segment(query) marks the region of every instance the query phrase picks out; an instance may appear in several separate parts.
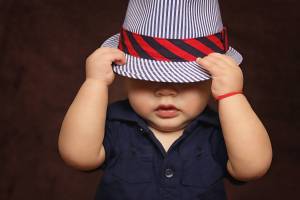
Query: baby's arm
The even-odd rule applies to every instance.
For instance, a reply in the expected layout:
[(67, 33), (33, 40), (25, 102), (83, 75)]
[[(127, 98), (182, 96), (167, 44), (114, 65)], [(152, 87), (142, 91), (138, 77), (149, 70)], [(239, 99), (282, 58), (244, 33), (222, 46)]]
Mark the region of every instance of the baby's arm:
[(255, 113), (244, 95), (241, 94), (233, 96), (221, 100), (218, 105), (219, 115), (223, 134), (227, 149), (229, 159), (227, 166), (229, 172), (232, 176), (245, 181), (259, 178), (263, 176), (268, 170), (271, 164), (272, 156), (272, 148), (268, 134), (264, 126)]
[(106, 113), (108, 102), (108, 86), (114, 81), (114, 74), (111, 67), (112, 62), (119, 62), (120, 64), (125, 62), (125, 57), (123, 53), (117, 49), (107, 48), (99, 48), (86, 59), (86, 79), (68, 110), (62, 124), (59, 136), (58, 145), (59, 153), (64, 161), (71, 166), (80, 170), (91, 170), (96, 168), (102, 164), (105, 158), (105, 151), (103, 145), (104, 131), (106, 117)]
[[(227, 163), (228, 172), (235, 178), (242, 181), (247, 181), (256, 179), (263, 176), (267, 172), (270, 167), (272, 158), (272, 149), (270, 140), (267, 132), (264, 126), (251, 107), (246, 97), (242, 94), (238, 94), (220, 100), (218, 104), (218, 109), (220, 121), (229, 159)], [(217, 53), (213, 53), (202, 59), (196, 60), (200, 65), (211, 73), (213, 78), (212, 85), (212, 93), (215, 98), (218, 96), (234, 91), (241, 91), (243, 88), (243, 75), (240, 68), (231, 57)]]

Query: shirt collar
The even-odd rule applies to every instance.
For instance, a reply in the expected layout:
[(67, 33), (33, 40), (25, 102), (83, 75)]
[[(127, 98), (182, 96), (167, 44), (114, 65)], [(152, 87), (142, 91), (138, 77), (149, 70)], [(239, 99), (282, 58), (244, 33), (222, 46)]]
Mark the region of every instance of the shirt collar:
[[(128, 99), (124, 99), (124, 100), (117, 101), (109, 105), (108, 110), (108, 116), (107, 116), (109, 120), (115, 120), (128, 121), (135, 122), (142, 125), (146, 125), (146, 121), (134, 111), (130, 104)], [(189, 125), (189, 129), (193, 127), (197, 124), (200, 123), (204, 123), (209, 124), (214, 126), (218, 126), (220, 123), (218, 113), (209, 106), (207, 105), (203, 111), (197, 116), (195, 118)]]

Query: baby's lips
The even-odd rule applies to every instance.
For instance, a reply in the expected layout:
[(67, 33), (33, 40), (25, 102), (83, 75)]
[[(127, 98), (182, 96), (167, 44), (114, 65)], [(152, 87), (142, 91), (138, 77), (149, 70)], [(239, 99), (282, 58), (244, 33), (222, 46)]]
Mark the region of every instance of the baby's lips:
[(178, 108), (173, 105), (169, 104), (170, 105), (159, 105), (156, 109), (156, 110), (163, 109), (173, 109), (180, 110)]

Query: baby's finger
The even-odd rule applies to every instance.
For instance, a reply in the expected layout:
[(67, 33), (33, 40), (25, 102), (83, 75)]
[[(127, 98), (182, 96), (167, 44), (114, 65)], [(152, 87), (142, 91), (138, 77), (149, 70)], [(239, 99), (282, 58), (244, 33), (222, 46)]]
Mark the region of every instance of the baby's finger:
[(126, 58), (124, 53), (120, 51), (121, 52), (117, 52), (113, 53), (114, 56), (112, 62), (113, 62), (119, 65), (124, 65), (126, 62)]
[(217, 57), (212, 54), (211, 54), (204, 59), (206, 59), (213, 63), (216, 68), (220, 70), (222, 69), (223, 70), (230, 67), (230, 64), (229, 64), (225, 61), (223, 57)]
[(97, 49), (92, 53), (96, 56), (104, 55), (108, 54), (112, 54), (113, 53), (118, 54), (120, 53), (125, 55), (123, 51), (119, 50), (118, 48), (106, 47), (102, 47)]
[(211, 56), (216, 58), (221, 59), (229, 65), (237, 65), (236, 61), (232, 58), (231, 57), (224, 54), (217, 53), (214, 53), (210, 54)]
[(117, 48), (112, 48), (111, 50), (115, 53), (120, 53), (124, 55), (126, 54), (121, 50)]
[(108, 59), (111, 62), (116, 62), (114, 63), (119, 64), (121, 65), (126, 63), (126, 60), (125, 53), (115, 48), (110, 48), (110, 49), (103, 52), (102, 51), (102, 56), (105, 56), (107, 60)]
[(124, 59), (120, 60), (117, 59), (113, 62), (118, 65), (122, 65), (126, 64), (126, 60), (127, 59), (123, 60)]
[(214, 77), (218, 72), (217, 73), (218, 69), (214, 66), (215, 64), (208, 59), (202, 58), (197, 58), (196, 62), (200, 65), (201, 65), (201, 67), (209, 71), (209, 73), (211, 73)]

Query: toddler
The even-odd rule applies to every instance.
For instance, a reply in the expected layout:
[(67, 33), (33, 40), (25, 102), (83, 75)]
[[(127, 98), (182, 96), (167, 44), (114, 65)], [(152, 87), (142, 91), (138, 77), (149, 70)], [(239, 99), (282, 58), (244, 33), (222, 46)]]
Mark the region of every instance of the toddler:
[[(207, 199), (222, 200), (226, 199), (223, 178), (227, 178), (231, 183), (240, 185), (263, 176), (270, 168), (272, 157), (272, 148), (266, 129), (253, 110), (243, 92), (243, 76), (240, 66), (243, 57), (228, 44), (226, 28), (222, 24), (217, 0), (130, 0), (124, 23), (120, 32), (107, 40), (86, 59), (86, 79), (67, 112), (61, 127), (58, 144), (60, 155), (67, 164), (79, 170), (103, 169), (104, 173), (98, 186), (95, 199), (100, 200), (156, 200), (163, 199), (182, 200)], [(121, 77), (128, 97), (108, 105), (109, 86), (113, 83), (116, 74)], [(214, 110), (207, 104), (212, 96), (218, 103), (218, 111)]]

